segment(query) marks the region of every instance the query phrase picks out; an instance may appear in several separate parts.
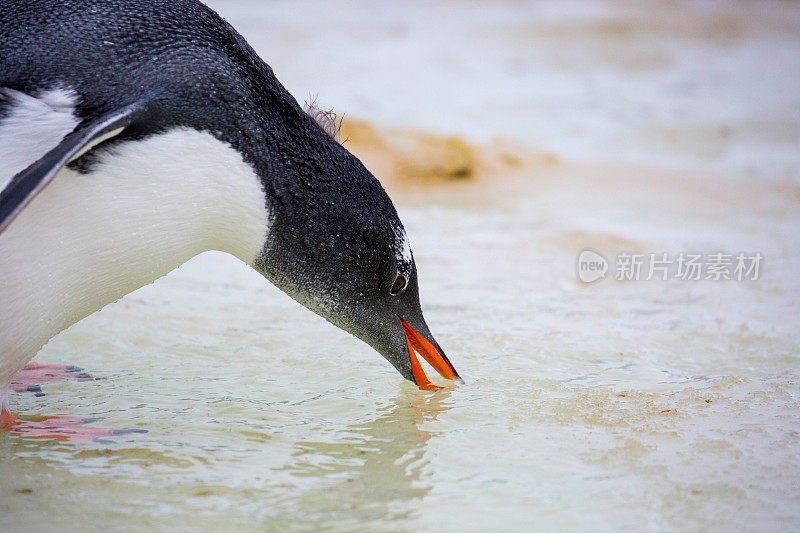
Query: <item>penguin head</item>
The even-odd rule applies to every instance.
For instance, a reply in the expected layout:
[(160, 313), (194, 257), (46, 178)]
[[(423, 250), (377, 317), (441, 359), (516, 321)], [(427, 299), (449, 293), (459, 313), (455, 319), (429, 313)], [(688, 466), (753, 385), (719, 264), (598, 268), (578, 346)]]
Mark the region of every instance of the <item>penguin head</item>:
[(312, 152), (311, 162), (293, 165), (295, 172), (284, 172), (284, 180), (272, 180), (267, 192), (270, 208), (269, 232), (262, 254), (255, 265), (271, 282), (306, 307), (370, 345), (383, 356), (406, 378), (422, 388), (435, 388), (427, 379), (414, 353), (418, 352), (444, 377), (460, 381), (458, 374), (429, 330), (420, 307), (417, 269), (405, 230), (391, 201), (380, 184), (355, 157), (338, 144), (325, 143)]

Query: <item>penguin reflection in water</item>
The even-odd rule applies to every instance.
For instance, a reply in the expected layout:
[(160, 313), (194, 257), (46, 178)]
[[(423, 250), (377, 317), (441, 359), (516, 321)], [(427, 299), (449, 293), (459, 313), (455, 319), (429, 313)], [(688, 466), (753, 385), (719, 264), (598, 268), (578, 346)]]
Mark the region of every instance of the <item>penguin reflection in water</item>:
[(66, 417), (24, 422), (10, 414), (8, 391), (13, 384), (65, 378), (70, 368), (27, 364), (50, 338), (109, 303), (171, 271), (195, 255), (211, 249), (227, 252), (246, 262), (298, 302), (372, 346), (404, 376), (422, 388), (432, 388), (413, 352), (421, 354), (444, 378), (461, 380), (428, 329), (420, 309), (416, 267), (405, 231), (394, 206), (376, 178), (286, 91), (269, 67), (228, 23), (202, 3), (191, 0), (8, 0), (0, 11), (0, 314), (0, 426), (15, 433), (36, 436), (95, 437), (98, 430)]

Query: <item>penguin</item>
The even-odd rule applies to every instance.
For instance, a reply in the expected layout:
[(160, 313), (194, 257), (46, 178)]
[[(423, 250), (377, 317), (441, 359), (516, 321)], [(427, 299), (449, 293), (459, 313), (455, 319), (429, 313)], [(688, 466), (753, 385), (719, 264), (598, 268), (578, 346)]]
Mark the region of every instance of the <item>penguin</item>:
[(7, 393), (13, 378), (53, 336), (120, 297), (159, 278), (200, 253), (210, 250), (224, 251), (246, 263), (296, 301), (373, 347), (406, 378), (424, 389), (433, 388), (415, 354), (423, 356), (445, 379), (462, 380), (427, 326), (419, 302), (418, 273), (407, 235), (391, 200), (377, 179), (294, 99), (240, 34), (214, 11), (196, 0), (5, 0), (0, 15), (0, 357), (0, 417), (11, 417)]

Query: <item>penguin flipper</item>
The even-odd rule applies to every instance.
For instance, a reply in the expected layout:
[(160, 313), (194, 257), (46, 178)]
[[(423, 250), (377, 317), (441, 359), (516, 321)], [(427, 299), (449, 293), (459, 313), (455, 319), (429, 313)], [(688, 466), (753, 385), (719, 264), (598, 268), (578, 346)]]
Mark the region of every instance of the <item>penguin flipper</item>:
[(80, 123), (73, 131), (66, 135), (58, 145), (25, 169), (16, 174), (0, 193), (0, 233), (2, 233), (14, 219), (38, 193), (42, 191), (64, 165), (82, 155), (98, 143), (117, 135), (146, 113), (146, 103), (139, 102)]

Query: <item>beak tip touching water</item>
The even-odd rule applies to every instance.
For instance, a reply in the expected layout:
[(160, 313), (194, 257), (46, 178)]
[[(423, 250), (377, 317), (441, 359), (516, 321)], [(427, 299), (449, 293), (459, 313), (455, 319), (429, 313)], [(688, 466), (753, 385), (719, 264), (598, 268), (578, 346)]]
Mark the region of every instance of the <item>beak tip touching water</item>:
[(420, 354), (442, 377), (464, 383), (464, 382), (448, 359), (440, 350), (411, 327), (403, 318), (398, 315), (402, 325), (404, 332), (414, 380), (421, 390), (435, 390), (441, 388), (431, 383), (427, 378), (416, 356), (415, 352)]

